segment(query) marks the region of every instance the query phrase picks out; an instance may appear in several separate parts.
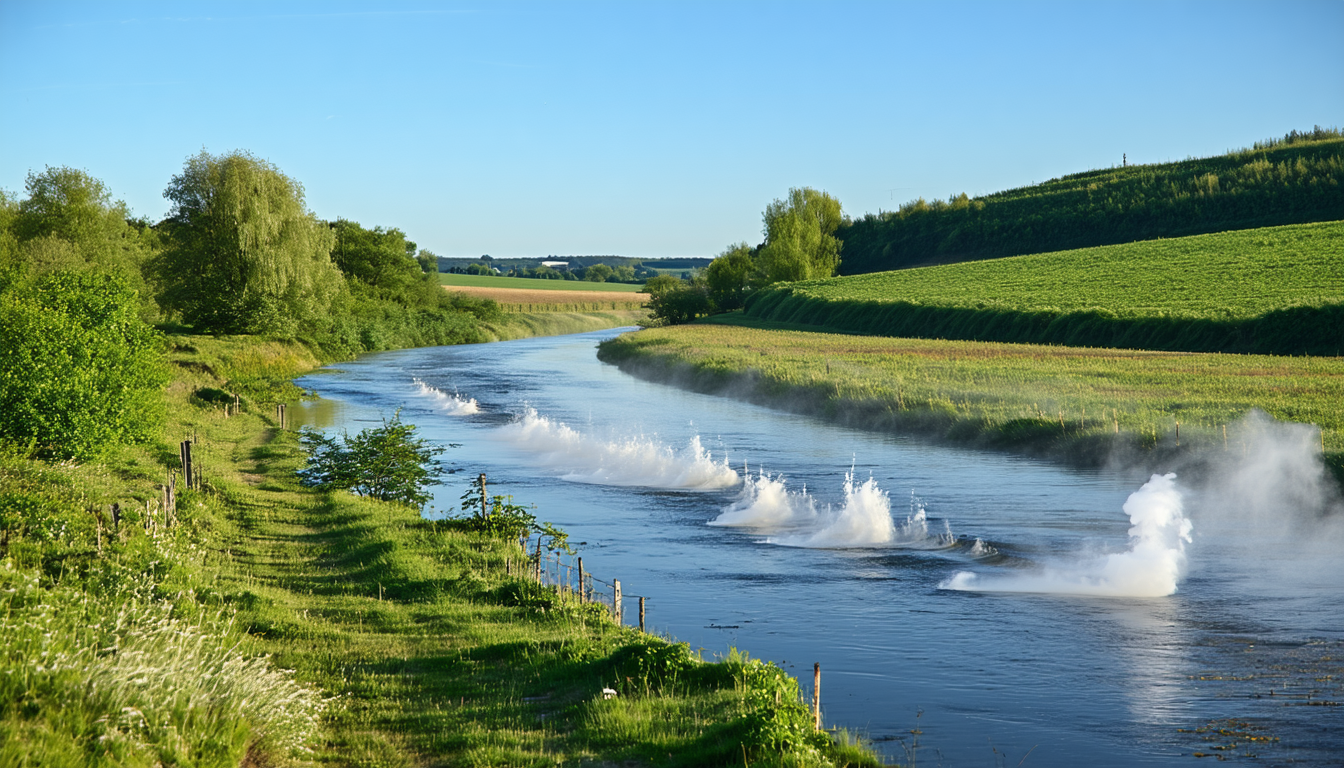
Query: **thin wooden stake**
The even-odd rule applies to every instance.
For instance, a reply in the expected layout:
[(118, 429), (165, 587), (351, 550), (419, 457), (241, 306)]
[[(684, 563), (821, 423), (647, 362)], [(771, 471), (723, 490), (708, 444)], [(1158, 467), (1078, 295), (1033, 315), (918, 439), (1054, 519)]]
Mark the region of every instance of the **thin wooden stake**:
[(487, 477), (485, 473), (480, 473), (478, 477), (478, 482), (480, 487), (481, 499), (481, 517), (486, 520), (491, 516), (488, 510), (487, 481)]
[(623, 623), (622, 604), (622, 593), (621, 582), (618, 580), (614, 580), (613, 608), (614, 616), (618, 624)]
[(1175, 432), (1176, 446), (1180, 448), (1180, 422), (1176, 420), (1175, 428)]
[(644, 633), (645, 630), (645, 597), (641, 596), (639, 599), (639, 630)]
[(581, 605), (586, 602), (585, 585), (585, 574), (582, 557), (578, 557), (577, 560), (578, 573), (579, 595), (579, 601)]
[(814, 730), (820, 731), (821, 727), (821, 715), (820, 711), (821, 689), (821, 678), (820, 663), (814, 663), (814, 684), (813, 707)]

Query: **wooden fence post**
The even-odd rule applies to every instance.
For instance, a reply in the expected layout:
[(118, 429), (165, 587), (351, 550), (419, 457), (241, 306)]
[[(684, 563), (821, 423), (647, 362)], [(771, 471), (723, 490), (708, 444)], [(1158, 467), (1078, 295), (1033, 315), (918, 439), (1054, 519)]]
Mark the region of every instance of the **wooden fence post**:
[(542, 584), (541, 571), (541, 538), (539, 534), (536, 546), (536, 560), (535, 577), (538, 584)]
[(487, 492), (487, 477), (485, 473), (480, 473), (478, 479), (481, 496), (481, 517), (487, 520), (490, 516), (487, 503), (488, 499)]
[(622, 603), (622, 595), (621, 582), (618, 580), (614, 580), (613, 608), (614, 616), (618, 624), (623, 624)]
[(639, 630), (644, 633), (645, 630), (645, 596), (639, 596)]
[(585, 585), (585, 575), (582, 557), (577, 558), (578, 578), (579, 601), (581, 605), (586, 602)]
[(820, 663), (814, 663), (814, 684), (813, 707), (814, 729), (818, 731), (821, 729), (820, 698), (821, 700), (821, 678)]

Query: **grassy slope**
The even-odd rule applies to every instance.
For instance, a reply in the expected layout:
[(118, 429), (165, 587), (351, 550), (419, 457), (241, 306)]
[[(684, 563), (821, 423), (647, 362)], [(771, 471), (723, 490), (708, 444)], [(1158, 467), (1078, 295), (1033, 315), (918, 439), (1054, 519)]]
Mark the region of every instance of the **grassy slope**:
[(1344, 221), (1231, 232), (798, 283), (762, 292), (749, 301), (747, 313), (764, 319), (802, 323), (847, 332), (926, 337), (1208, 351), (1335, 354), (1344, 347), (1340, 308), (1344, 308)]
[(732, 392), (761, 402), (816, 414), (865, 428), (923, 432), (963, 444), (1026, 451), (1080, 463), (1098, 463), (1124, 453), (1176, 450), (1178, 421), (1183, 446), (1223, 446), (1223, 428), (1229, 426), (1228, 447), (1236, 447), (1236, 420), (1255, 407), (1280, 419), (1319, 425), (1330, 464), (1344, 469), (1344, 359), (1125, 351), (971, 342), (878, 338), (790, 330), (732, 313), (709, 323), (651, 329), (604, 343), (598, 355), (632, 372), (665, 381), (678, 379), (703, 391)]
[(836, 232), (845, 244), (841, 272), (848, 274), (1184, 236), (1229, 230), (1334, 220), (1344, 208), (1344, 139), (1328, 131), (1311, 140), (1187, 161), (1095, 170), (977, 198), (902, 205), (901, 211), (866, 215)]
[(559, 280), (445, 273), (440, 273), (440, 283), (444, 285), (545, 290), (616, 292), (638, 292), (643, 290), (642, 284), (611, 283), (607, 282), (600, 283), (575, 280)]
[[(99, 551), (102, 562), (138, 569), (133, 554), (156, 559), (162, 603), (185, 616), (237, 611), (223, 642), (251, 655), (266, 653), (327, 699), (311, 759), (331, 766), (634, 764), (675, 765), (734, 764), (746, 756), (761, 765), (873, 765), (873, 759), (855, 746), (826, 747), (830, 760), (805, 748), (812, 737), (794, 680), (768, 666), (736, 657), (723, 664), (701, 664), (686, 649), (614, 624), (601, 609), (564, 604), (555, 594), (506, 573), (505, 559), (521, 560), (518, 545), (453, 531), (401, 506), (299, 488), (294, 473), (303, 459), (294, 433), (275, 428), (273, 403), (299, 394), (288, 378), (318, 363), (303, 347), (238, 338), (176, 337), (172, 356), (176, 377), (168, 392), (170, 442), (194, 434), (196, 460), (204, 469), (205, 491), (183, 493), (179, 522), (170, 529), (180, 544), (161, 551), (133, 516)], [(145, 751), (94, 738), (101, 730), (76, 678), (70, 693), (2, 710), (0, 764), (53, 764), (230, 766), (285, 764), (285, 755), (257, 737), (254, 722), (233, 717), (218, 683), (207, 684), (209, 716), (181, 707), (169, 727), (144, 736), (159, 747)], [(13, 491), (13, 476), (27, 472), (78, 476), (82, 504), (120, 502), (131, 511), (158, 497), (157, 479), (174, 461), (174, 449), (164, 445), (123, 449), (95, 467), (0, 464), (0, 498)], [(241, 392), (246, 412), (232, 417), (201, 397), (216, 391)], [(91, 589), (94, 601), (75, 597), (70, 608), (86, 622), (101, 611), (102, 591)], [(6, 567), (33, 568), (13, 559), (47, 544), (10, 541), (4, 552)], [(0, 660), (7, 652), (23, 629), (0, 621)], [(133, 676), (161, 668), (153, 655), (143, 658)], [(621, 692), (614, 700), (601, 699), (606, 685)], [(154, 719), (157, 707), (137, 702)], [(191, 682), (191, 670), (172, 673)]]
[(1007, 258), (998, 260), (877, 273), (795, 284), (796, 289), (832, 301), (890, 301), (898, 298), (912, 303), (971, 308), (1001, 307), (1029, 311), (1048, 309), (1068, 312), (1102, 307), (1121, 316), (1254, 317), (1276, 309), (1344, 302), (1344, 222), (1265, 228)]
[(495, 340), (501, 341), (521, 338), (578, 333), (627, 326), (638, 325), (649, 318), (648, 311), (643, 309), (630, 309), (599, 312), (557, 312), (509, 313), (501, 322), (485, 324), (486, 331)]

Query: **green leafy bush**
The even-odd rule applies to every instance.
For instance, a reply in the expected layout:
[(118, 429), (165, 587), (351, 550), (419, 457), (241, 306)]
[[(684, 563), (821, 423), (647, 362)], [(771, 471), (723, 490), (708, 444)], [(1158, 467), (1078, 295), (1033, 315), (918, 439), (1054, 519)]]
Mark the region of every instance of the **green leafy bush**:
[(298, 472), (303, 485), (324, 490), (349, 490), (359, 495), (386, 501), (394, 501), (421, 508), (432, 496), (427, 489), (443, 471), (434, 457), (443, 452), (444, 448), (431, 445), (415, 435), (415, 426), (401, 422), (398, 413), (380, 427), (369, 428), (352, 437), (346, 432), (340, 441), (307, 428), (301, 433), (301, 442), (309, 452), (307, 465)]
[(31, 282), (21, 279), (0, 292), (0, 441), (32, 446), (39, 454), (50, 457), (88, 459), (113, 445), (148, 441), (157, 437), (163, 420), (162, 388), (168, 379), (160, 335), (139, 319), (139, 302), (123, 277), (113, 274), (54, 272)]

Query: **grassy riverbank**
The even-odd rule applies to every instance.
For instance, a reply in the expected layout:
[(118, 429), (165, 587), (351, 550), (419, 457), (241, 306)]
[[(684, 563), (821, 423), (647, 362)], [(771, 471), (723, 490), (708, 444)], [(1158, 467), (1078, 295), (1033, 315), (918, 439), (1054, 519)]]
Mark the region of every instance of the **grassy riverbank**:
[(1197, 446), (1239, 450), (1238, 421), (1256, 407), (1279, 419), (1318, 425), (1327, 462), (1344, 478), (1344, 359), (1155, 352), (869, 337), (791, 330), (733, 313), (705, 323), (645, 330), (603, 343), (598, 356), (635, 374), (829, 418), (861, 428), (921, 433), (962, 445), (1019, 451), (1077, 463), (1098, 464), (1150, 454), (1188, 454)]
[[(0, 683), (0, 765), (216, 766), (310, 764), (341, 766), (631, 764), (652, 765), (875, 765), (870, 754), (813, 732), (795, 681), (772, 666), (737, 657), (705, 664), (685, 647), (617, 625), (600, 606), (578, 606), (520, 576), (518, 544), (490, 539), (425, 520), (409, 507), (301, 488), (294, 474), (304, 460), (295, 433), (277, 428), (274, 405), (300, 394), (288, 379), (319, 362), (300, 344), (173, 336), (166, 443), (115, 449), (96, 465), (50, 464), (7, 454), (0, 468), (0, 507), (30, 509), (33, 525), (6, 526), (0, 617)], [(190, 437), (205, 481), (201, 489), (181, 492), (174, 515), (162, 508), (161, 478), (176, 464), (176, 442)], [(223, 403), (240, 393), (244, 412), (228, 416)]]

